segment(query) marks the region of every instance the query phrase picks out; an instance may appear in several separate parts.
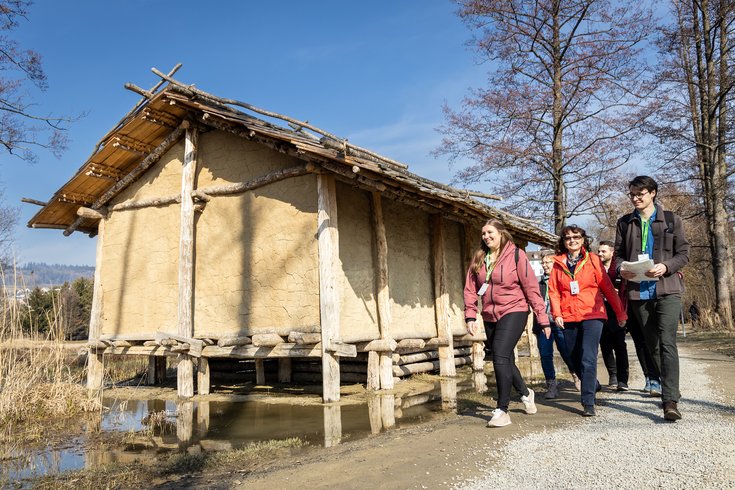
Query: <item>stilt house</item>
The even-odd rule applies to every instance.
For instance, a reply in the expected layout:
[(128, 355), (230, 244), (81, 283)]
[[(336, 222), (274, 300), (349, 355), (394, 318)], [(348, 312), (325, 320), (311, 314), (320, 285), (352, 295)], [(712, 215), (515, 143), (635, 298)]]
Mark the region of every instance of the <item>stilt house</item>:
[[(504, 220), (519, 243), (552, 244), (556, 238), (526, 221), (476, 201), (469, 192), (434, 182), (409, 172), (407, 166), (356, 146), (311, 125), (234, 100), (223, 99), (172, 79), (175, 70), (167, 75), (154, 69), (162, 81), (149, 91), (126, 85), (144, 96), (140, 103), (111, 130), (73, 177), (63, 185), (28, 223), (33, 228), (54, 228), (98, 236), (93, 307), (89, 340), (89, 388), (101, 387), (104, 353), (150, 355), (149, 380), (160, 379), (167, 355), (176, 361), (179, 396), (194, 396), (195, 377), (198, 394), (210, 392), (209, 361), (214, 358), (250, 359), (260, 382), (265, 359), (277, 359), (279, 382), (292, 380), (292, 359), (320, 361), (324, 402), (339, 400), (340, 380), (357, 371), (371, 389), (390, 389), (395, 377), (438, 368), (442, 375), (454, 376), (456, 365), (470, 363), (482, 367), (482, 339), (465, 335), (462, 292), (464, 276), (472, 250), (478, 246), (479, 228), (488, 217)], [(362, 361), (362, 369), (340, 370), (340, 361)]]

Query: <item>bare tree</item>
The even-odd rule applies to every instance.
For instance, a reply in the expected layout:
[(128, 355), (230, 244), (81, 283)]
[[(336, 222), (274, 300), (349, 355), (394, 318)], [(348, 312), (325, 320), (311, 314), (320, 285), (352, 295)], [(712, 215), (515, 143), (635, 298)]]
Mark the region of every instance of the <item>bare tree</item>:
[(66, 123), (71, 122), (70, 118), (52, 116), (38, 112), (29, 99), (27, 89), (31, 86), (42, 91), (47, 90), (47, 79), (43, 70), (41, 56), (32, 50), (22, 48), (17, 41), (10, 38), (8, 33), (19, 26), (20, 22), (27, 19), (27, 12), (32, 2), (25, 0), (0, 0), (0, 71), (2, 75), (0, 79), (0, 144), (7, 152), (27, 161), (36, 161), (36, 149), (45, 148), (58, 156), (66, 147)]
[(640, 53), (646, 38), (652, 31), (652, 13), (635, 1), (561, 0), (458, 0), (460, 17), (478, 34), (470, 42), (486, 62), (491, 60), (493, 68), (486, 88), (471, 91), (458, 112), (445, 106), (446, 124), (439, 129), (445, 136), (436, 153), (449, 155), (452, 160), (469, 159), (475, 163), (458, 173), (457, 179), (465, 183), (488, 182), (494, 193), (504, 196), (514, 210), (538, 218), (553, 219), (554, 231), (559, 233), (567, 218), (588, 212), (620, 184), (614, 180), (617, 170), (629, 160), (634, 146), (633, 133), (647, 113), (641, 108), (645, 96), (646, 64)]
[(729, 181), (735, 171), (731, 157), (728, 153), (734, 135), (730, 121), (734, 82), (731, 55), (735, 5), (729, 0), (671, 0), (673, 24), (663, 29), (659, 44), (662, 57), (659, 118), (649, 123), (650, 131), (659, 138), (664, 158), (664, 169), (668, 169), (675, 179), (692, 184), (701, 199), (712, 263), (716, 307), (726, 328), (733, 329), (733, 279), (732, 222), (729, 217), (728, 198), (731, 192)]

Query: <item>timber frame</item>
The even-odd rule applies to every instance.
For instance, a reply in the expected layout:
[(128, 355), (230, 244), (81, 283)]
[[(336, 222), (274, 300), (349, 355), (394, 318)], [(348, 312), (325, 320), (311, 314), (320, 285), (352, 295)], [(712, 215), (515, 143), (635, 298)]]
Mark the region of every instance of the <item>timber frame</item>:
[[(320, 359), (324, 402), (339, 401), (340, 379), (364, 381), (369, 389), (391, 389), (396, 379), (414, 373), (438, 370), (443, 376), (455, 376), (456, 366), (469, 365), (476, 371), (482, 371), (484, 336), (452, 335), (447, 312), (450, 306), (446, 276), (445, 229), (449, 221), (459, 225), (464, 237), (463, 266), (468, 266), (473, 246), (472, 227), (492, 217), (505, 222), (520, 245), (530, 242), (549, 246), (557, 239), (533, 223), (477, 201), (474, 197), (493, 198), (484, 194), (453, 188), (410, 173), (407, 166), (355, 145), (307, 123), (258, 108), (241, 101), (220, 98), (172, 78), (180, 64), (168, 74), (153, 70), (162, 80), (148, 91), (128, 83), (126, 87), (144, 97), (100, 142), (85, 164), (46, 202), (25, 200), (43, 207), (28, 223), (28, 227), (63, 229), (65, 236), (77, 231), (98, 237), (93, 307), (90, 325), (88, 387), (98, 391), (103, 385), (103, 354), (149, 355), (149, 382), (160, 382), (165, 375), (166, 357), (176, 358), (178, 394), (183, 398), (194, 396), (196, 383), (198, 394), (210, 393), (210, 359), (224, 358), (253, 360), (257, 382), (265, 382), (264, 359), (278, 359), (278, 381), (292, 381), (292, 359)], [(306, 175), (316, 175), (318, 199), (317, 210), (320, 324), (284, 333), (276, 331), (245, 336), (195, 336), (192, 315), (194, 296), (193, 251), (198, 213), (205, 213), (208, 202), (219, 197), (245, 193), (280, 181)], [(100, 282), (105, 224), (113, 213), (176, 205), (181, 210), (178, 264), (178, 313), (176, 333), (160, 331), (129, 335), (106, 336), (100, 333), (103, 297)], [(436, 335), (396, 340), (388, 334), (392, 319), (388, 275), (388, 253), (383, 208), (385, 200), (397, 201), (430, 215), (431, 247)], [(339, 336), (340, 292), (334, 274), (339, 255), (338, 212), (335, 185), (339, 182), (366, 191), (370, 197), (370, 218), (374, 238), (377, 321), (380, 334), (368, 342), (345, 343)], [(262, 175), (250, 181), (195, 187), (199, 134), (220, 130), (295, 158), (301, 163)], [(185, 147), (180, 193), (114, 204), (112, 200), (137, 180), (183, 138)], [(340, 363), (350, 359), (361, 362), (360, 376), (350, 376)], [(250, 112), (287, 122), (288, 129), (249, 114)]]

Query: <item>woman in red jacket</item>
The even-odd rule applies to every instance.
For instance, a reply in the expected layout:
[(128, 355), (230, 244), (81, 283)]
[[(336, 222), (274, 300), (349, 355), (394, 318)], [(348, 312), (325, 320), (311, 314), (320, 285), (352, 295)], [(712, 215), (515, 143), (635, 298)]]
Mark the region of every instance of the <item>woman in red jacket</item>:
[(511, 385), (519, 392), (527, 414), (533, 414), (537, 411), (534, 400), (534, 392), (526, 386), (515, 363), (514, 349), (524, 330), (531, 305), (546, 337), (550, 336), (549, 320), (535, 275), (525, 252), (517, 248), (504, 224), (497, 220), (488, 220), (482, 228), (481, 247), (476, 253), (467, 274), (464, 292), (465, 316), (468, 333), (475, 335), (478, 330), (477, 320), (478, 298), (482, 301), (481, 313), (487, 337), (486, 345), (492, 353), (498, 396), (497, 408), (493, 412), (487, 427), (502, 427), (511, 423), (508, 413)]
[(626, 324), (627, 316), (613, 285), (605, 271), (599, 256), (589, 251), (590, 241), (586, 234), (585, 230), (575, 225), (563, 227), (548, 285), (552, 316), (559, 327), (565, 329), (564, 337), (573, 366), (581, 380), (581, 399), (584, 416), (595, 416), (595, 394), (597, 390), (597, 365), (598, 349), (604, 321), (607, 317), (603, 296), (613, 308), (621, 328)]

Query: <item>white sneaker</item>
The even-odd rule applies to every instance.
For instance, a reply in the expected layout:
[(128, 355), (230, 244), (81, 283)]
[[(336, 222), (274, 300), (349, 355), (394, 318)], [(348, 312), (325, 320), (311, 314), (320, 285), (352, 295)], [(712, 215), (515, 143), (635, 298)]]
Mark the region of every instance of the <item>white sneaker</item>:
[(537, 413), (537, 408), (534, 401), (535, 399), (535, 394), (532, 389), (528, 388), (529, 392), (528, 396), (522, 396), (521, 399), (524, 405), (525, 412), (528, 414), (533, 414)]
[(501, 427), (506, 426), (512, 424), (508, 413), (500, 409), (495, 409), (492, 413), (491, 420), (487, 422), (487, 427)]

